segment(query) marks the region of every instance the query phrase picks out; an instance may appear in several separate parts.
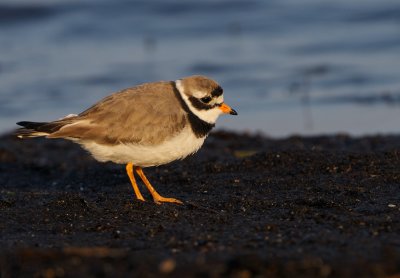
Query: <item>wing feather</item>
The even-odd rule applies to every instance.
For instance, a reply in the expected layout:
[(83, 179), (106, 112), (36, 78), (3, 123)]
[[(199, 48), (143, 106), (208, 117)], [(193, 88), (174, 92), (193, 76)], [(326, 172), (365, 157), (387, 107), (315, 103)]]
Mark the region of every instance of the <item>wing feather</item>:
[(73, 138), (83, 140), (92, 140), (98, 143), (104, 144), (133, 143), (148, 145), (158, 144), (174, 136), (185, 127), (187, 120), (187, 115), (174, 95), (172, 86), (170, 82), (158, 82), (145, 84), (118, 92), (107, 97), (102, 100), (80, 114), (73, 123), (63, 127), (58, 131), (48, 136), (54, 138), (62, 137)]

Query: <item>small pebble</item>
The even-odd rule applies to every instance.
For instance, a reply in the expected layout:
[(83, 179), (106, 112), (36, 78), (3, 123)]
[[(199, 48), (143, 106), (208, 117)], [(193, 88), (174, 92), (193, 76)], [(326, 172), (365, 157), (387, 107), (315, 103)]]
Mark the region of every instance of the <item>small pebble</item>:
[(160, 272), (166, 274), (170, 273), (175, 269), (176, 265), (176, 264), (175, 260), (171, 259), (166, 259), (160, 263), (159, 268)]

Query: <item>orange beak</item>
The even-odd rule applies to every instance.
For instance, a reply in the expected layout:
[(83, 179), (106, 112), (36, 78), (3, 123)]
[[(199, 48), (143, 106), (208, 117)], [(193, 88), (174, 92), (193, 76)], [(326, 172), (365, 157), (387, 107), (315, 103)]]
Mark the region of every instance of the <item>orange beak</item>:
[(238, 115), (236, 111), (226, 104), (224, 103), (222, 103), (220, 107), (219, 105), (219, 108), (223, 113), (228, 114), (234, 115)]

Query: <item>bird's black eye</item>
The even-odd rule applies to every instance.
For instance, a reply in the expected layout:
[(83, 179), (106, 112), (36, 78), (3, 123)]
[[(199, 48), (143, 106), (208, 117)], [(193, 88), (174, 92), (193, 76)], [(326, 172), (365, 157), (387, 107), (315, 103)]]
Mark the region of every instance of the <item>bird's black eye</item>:
[(211, 97), (210, 96), (206, 96), (206, 97), (201, 98), (201, 101), (204, 103), (209, 103), (211, 101)]

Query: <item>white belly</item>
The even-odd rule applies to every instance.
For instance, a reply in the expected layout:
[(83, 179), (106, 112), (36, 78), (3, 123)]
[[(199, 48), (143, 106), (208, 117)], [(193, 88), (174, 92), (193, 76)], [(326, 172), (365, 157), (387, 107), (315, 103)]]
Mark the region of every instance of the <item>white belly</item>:
[(94, 142), (80, 141), (79, 143), (92, 154), (95, 159), (102, 162), (110, 161), (117, 163), (125, 164), (130, 162), (137, 166), (146, 167), (165, 164), (175, 160), (182, 159), (195, 152), (202, 146), (206, 137), (198, 138), (193, 134), (192, 130), (189, 127), (184, 129), (176, 136), (165, 142), (158, 145), (146, 146), (134, 144), (106, 145), (98, 144)]

